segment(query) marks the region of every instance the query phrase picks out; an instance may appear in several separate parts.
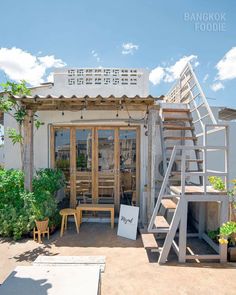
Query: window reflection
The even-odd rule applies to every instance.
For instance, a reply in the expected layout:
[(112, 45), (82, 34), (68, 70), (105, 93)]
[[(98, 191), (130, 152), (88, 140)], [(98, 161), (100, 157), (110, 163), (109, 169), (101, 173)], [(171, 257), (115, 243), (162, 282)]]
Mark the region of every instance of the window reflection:
[(119, 136), (120, 146), (120, 185), (121, 199), (121, 203), (131, 205), (136, 203), (136, 130), (120, 130)]
[(77, 129), (76, 132), (76, 191), (77, 201), (80, 203), (92, 203), (92, 172), (91, 174), (92, 168), (92, 129)]

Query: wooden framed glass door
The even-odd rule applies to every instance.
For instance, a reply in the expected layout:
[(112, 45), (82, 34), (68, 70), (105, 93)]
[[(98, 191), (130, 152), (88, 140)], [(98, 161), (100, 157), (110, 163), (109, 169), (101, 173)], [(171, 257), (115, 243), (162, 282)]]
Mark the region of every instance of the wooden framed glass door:
[(75, 193), (77, 202), (92, 203), (93, 187), (93, 175), (92, 173), (93, 169), (92, 165), (93, 161), (92, 147), (93, 143), (93, 128), (76, 128), (75, 131), (75, 177)]
[(116, 175), (117, 173), (117, 161), (115, 156), (117, 153), (117, 132), (116, 128), (102, 127), (104, 128), (96, 128), (95, 131), (95, 184), (96, 185), (94, 193), (95, 202), (102, 203), (107, 203), (116, 204), (117, 196), (117, 189), (116, 191), (117, 183)]
[(138, 204), (139, 198), (139, 128), (135, 127), (80, 127), (74, 126), (72, 127), (56, 127), (52, 128), (51, 145), (51, 166), (61, 169), (64, 172), (66, 180), (66, 193), (70, 200), (70, 206), (75, 207), (77, 202), (86, 203), (108, 203), (115, 204), (116, 213), (118, 212), (120, 203), (130, 205)]

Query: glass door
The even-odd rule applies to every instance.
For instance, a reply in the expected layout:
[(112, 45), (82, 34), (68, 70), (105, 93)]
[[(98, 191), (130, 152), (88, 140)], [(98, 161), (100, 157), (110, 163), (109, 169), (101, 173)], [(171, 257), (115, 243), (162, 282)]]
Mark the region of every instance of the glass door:
[(115, 212), (119, 212), (119, 208), (120, 204), (134, 205), (138, 204), (139, 197), (139, 131), (136, 127), (52, 127), (51, 148), (51, 166), (62, 170), (65, 176), (66, 182), (65, 194), (70, 201), (70, 205), (73, 209), (79, 203), (92, 203), (115, 204)]
[(119, 129), (119, 149), (120, 153), (119, 170), (119, 186), (121, 199), (120, 200), (121, 204), (132, 205), (137, 205), (137, 151), (138, 153), (137, 146), (137, 129)]
[(75, 152), (76, 154), (75, 159), (76, 163), (75, 165), (76, 169), (75, 182), (75, 191), (77, 203), (92, 203), (92, 190), (93, 186), (92, 167), (92, 158), (93, 132), (92, 128), (78, 129), (77, 127), (75, 134)]
[(114, 128), (99, 128), (96, 133), (97, 145), (96, 156), (97, 154), (96, 165), (96, 172), (95, 170), (97, 181), (97, 188), (96, 197), (98, 203), (107, 203), (114, 204), (116, 199), (116, 172), (117, 166), (115, 158), (116, 150), (117, 151), (115, 138), (116, 132)]
[(71, 185), (71, 168), (70, 170), (71, 158), (70, 148), (71, 146), (70, 133), (70, 129), (68, 128), (55, 128), (53, 133), (52, 131), (52, 139), (53, 149), (54, 150), (50, 151), (54, 153), (51, 155), (51, 162), (52, 160), (51, 166), (61, 170), (64, 174), (66, 182), (65, 193), (69, 200), (73, 189)]

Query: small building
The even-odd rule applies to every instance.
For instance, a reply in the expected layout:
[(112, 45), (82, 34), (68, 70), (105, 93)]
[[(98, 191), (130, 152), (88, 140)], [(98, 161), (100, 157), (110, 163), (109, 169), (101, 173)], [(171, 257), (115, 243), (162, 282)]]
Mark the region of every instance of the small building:
[[(149, 224), (149, 232), (167, 232), (166, 226), (155, 224), (154, 219), (160, 215), (159, 207), (164, 206), (162, 200), (166, 196), (177, 204), (181, 194), (188, 194), (192, 187), (193, 202), (189, 207), (192, 221), (198, 228), (201, 235), (209, 229), (216, 229), (222, 221), (227, 219), (227, 213), (219, 210), (218, 206), (201, 206), (198, 194), (203, 195), (202, 202), (207, 202), (207, 197), (213, 202), (220, 202), (224, 199), (208, 189), (208, 176), (213, 175), (222, 176), (225, 181), (228, 176), (228, 147), (227, 126), (218, 124), (190, 64), (183, 70), (177, 83), (166, 95), (159, 98), (150, 96), (148, 86), (148, 72), (143, 69), (123, 69), (107, 68), (87, 69), (73, 68), (57, 70), (54, 74), (54, 83), (46, 83), (31, 89), (31, 95), (12, 98), (20, 100), (29, 112), (30, 117), (35, 111), (44, 124), (41, 128), (33, 133), (31, 125), (31, 139), (27, 142), (33, 142), (28, 155), (34, 151), (31, 165), (34, 170), (50, 167), (62, 169), (66, 179), (64, 195), (71, 207), (75, 207), (78, 203), (110, 203), (115, 205), (116, 214), (118, 217), (120, 204), (140, 206), (140, 222), (144, 225)], [(18, 145), (13, 146), (10, 139), (5, 137), (5, 168), (20, 168), (20, 154)], [(15, 127), (11, 116), (4, 115), (4, 127)], [(215, 156), (208, 155), (208, 150), (224, 151), (214, 162)], [(173, 212), (165, 217), (165, 221), (172, 227)], [(216, 195), (208, 197), (212, 192)], [(207, 165), (212, 166), (208, 170)]]

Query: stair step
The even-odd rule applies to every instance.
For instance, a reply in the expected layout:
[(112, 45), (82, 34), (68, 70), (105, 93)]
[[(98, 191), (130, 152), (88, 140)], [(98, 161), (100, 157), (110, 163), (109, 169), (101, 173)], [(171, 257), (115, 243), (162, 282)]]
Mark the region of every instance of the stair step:
[(172, 130), (194, 130), (194, 127), (188, 126), (181, 126), (168, 124), (164, 124), (163, 128), (165, 129)]
[[(203, 171), (201, 170), (189, 170), (185, 172), (186, 174), (189, 173), (194, 173), (198, 174), (199, 173), (203, 173)], [(171, 174), (174, 175), (180, 175), (182, 171), (172, 171)]]
[[(173, 150), (173, 147), (165, 147), (166, 150)], [(201, 152), (203, 150), (201, 149), (194, 149), (194, 151), (198, 151)]]
[[(186, 157), (186, 162), (190, 162), (203, 163), (203, 160), (201, 159), (187, 159)], [(175, 161), (176, 161), (180, 162), (181, 160), (181, 158), (177, 159), (175, 157)], [(169, 159), (171, 158), (167, 158), (167, 161), (171, 160)]]
[[(203, 160), (197, 159), (186, 159), (186, 162), (200, 163), (203, 163)], [(182, 160), (180, 159), (175, 159), (176, 162), (180, 162)]]
[(169, 223), (167, 221), (164, 217), (165, 216), (156, 216), (154, 223), (155, 227), (158, 228), (166, 229), (168, 232), (169, 227)]
[(148, 233), (148, 232), (144, 230), (140, 230), (141, 237), (143, 244), (143, 245), (146, 250), (152, 250), (156, 249), (156, 251), (159, 247), (155, 238), (154, 234), (150, 233)]
[(162, 120), (164, 120), (164, 122), (169, 121), (193, 121), (193, 119), (188, 117), (166, 117)]
[(188, 113), (191, 111), (188, 109), (180, 109), (168, 108), (164, 108), (163, 107), (162, 112), (174, 113), (178, 112), (179, 113)]
[(176, 209), (176, 202), (175, 204), (172, 200), (168, 199), (163, 199), (161, 202), (162, 206), (166, 209)]
[(188, 140), (197, 141), (197, 137), (184, 137), (172, 136), (171, 136), (164, 137), (164, 140)]

